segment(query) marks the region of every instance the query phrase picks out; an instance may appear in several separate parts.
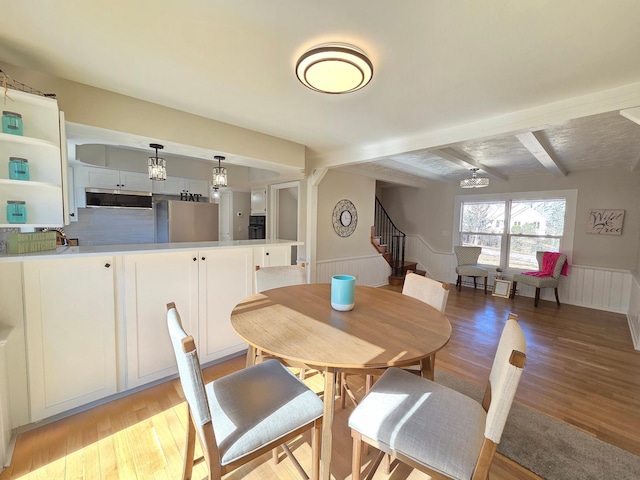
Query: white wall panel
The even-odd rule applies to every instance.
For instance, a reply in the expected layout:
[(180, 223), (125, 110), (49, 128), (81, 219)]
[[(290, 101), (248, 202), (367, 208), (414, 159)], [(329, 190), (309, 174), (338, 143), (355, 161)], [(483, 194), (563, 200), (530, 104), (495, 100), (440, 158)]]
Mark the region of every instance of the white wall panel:
[(332, 275), (352, 275), (356, 277), (358, 285), (371, 286), (380, 286), (388, 284), (388, 277), (391, 273), (391, 269), (388, 264), (381, 255), (377, 254), (368, 256), (323, 260), (316, 263), (316, 283), (330, 283)]

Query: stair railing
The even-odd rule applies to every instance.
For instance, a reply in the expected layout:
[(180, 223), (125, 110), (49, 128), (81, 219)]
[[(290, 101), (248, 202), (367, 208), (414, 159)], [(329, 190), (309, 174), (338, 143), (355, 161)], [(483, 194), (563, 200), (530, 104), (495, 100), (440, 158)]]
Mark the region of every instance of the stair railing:
[(381, 238), (381, 243), (388, 245), (392, 256), (391, 266), (393, 276), (400, 276), (404, 275), (406, 234), (396, 227), (386, 211), (377, 197), (376, 197), (374, 217), (374, 235)]

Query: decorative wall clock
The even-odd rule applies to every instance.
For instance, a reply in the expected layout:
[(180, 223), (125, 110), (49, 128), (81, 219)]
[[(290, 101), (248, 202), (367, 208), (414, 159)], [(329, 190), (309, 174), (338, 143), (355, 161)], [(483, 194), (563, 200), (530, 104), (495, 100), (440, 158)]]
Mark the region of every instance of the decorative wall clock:
[(333, 228), (338, 235), (342, 237), (348, 237), (355, 231), (357, 224), (357, 211), (355, 205), (350, 201), (346, 199), (342, 199), (336, 204), (333, 210)]

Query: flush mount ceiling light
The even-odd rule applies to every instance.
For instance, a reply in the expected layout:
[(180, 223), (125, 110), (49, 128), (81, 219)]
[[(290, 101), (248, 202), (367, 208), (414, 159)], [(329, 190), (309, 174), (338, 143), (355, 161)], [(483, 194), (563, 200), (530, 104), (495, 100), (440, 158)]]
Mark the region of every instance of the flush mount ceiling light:
[(489, 178), (478, 177), (477, 174), (478, 168), (473, 168), (469, 170), (472, 172), (472, 177), (467, 179), (460, 180), (460, 188), (478, 188), (487, 187), (489, 184)]
[(158, 156), (158, 150), (164, 149), (163, 145), (153, 143), (148, 145), (155, 150), (155, 156), (149, 157), (148, 164), (148, 169), (149, 179), (158, 181), (162, 181), (166, 180), (166, 163), (165, 159)]
[(227, 170), (225, 167), (221, 167), (221, 161), (226, 158), (223, 156), (214, 156), (214, 159), (218, 160), (218, 167), (213, 167), (212, 178), (212, 198), (219, 199), (219, 187), (227, 187)]
[(333, 94), (348, 93), (361, 89), (369, 83), (373, 74), (373, 65), (364, 52), (353, 45), (338, 43), (328, 43), (316, 46), (304, 53), (299, 59), (296, 65), (296, 74), (301, 83), (311, 89), (319, 92)]

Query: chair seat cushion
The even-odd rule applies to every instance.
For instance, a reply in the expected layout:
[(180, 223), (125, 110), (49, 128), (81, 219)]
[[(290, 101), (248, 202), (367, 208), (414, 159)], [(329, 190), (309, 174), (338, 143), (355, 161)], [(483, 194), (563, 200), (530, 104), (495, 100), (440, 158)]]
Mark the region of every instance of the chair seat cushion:
[(399, 452), (432, 469), (456, 479), (470, 479), (483, 443), (486, 415), (480, 404), (470, 398), (451, 389), (397, 368), (389, 368), (349, 417), (349, 427), (385, 446), (390, 450)]
[(533, 286), (537, 288), (542, 288), (557, 287), (559, 283), (559, 278), (549, 277), (543, 277), (520, 274), (515, 274), (513, 278), (514, 282), (522, 283), (528, 285)]
[(222, 465), (228, 464), (322, 416), (323, 412), (323, 403), (321, 399), (277, 360), (268, 360), (261, 363), (231, 374), (206, 385), (206, 391)]
[(484, 268), (473, 265), (460, 265), (456, 267), (456, 273), (459, 275), (467, 276), (488, 277), (488, 270)]

